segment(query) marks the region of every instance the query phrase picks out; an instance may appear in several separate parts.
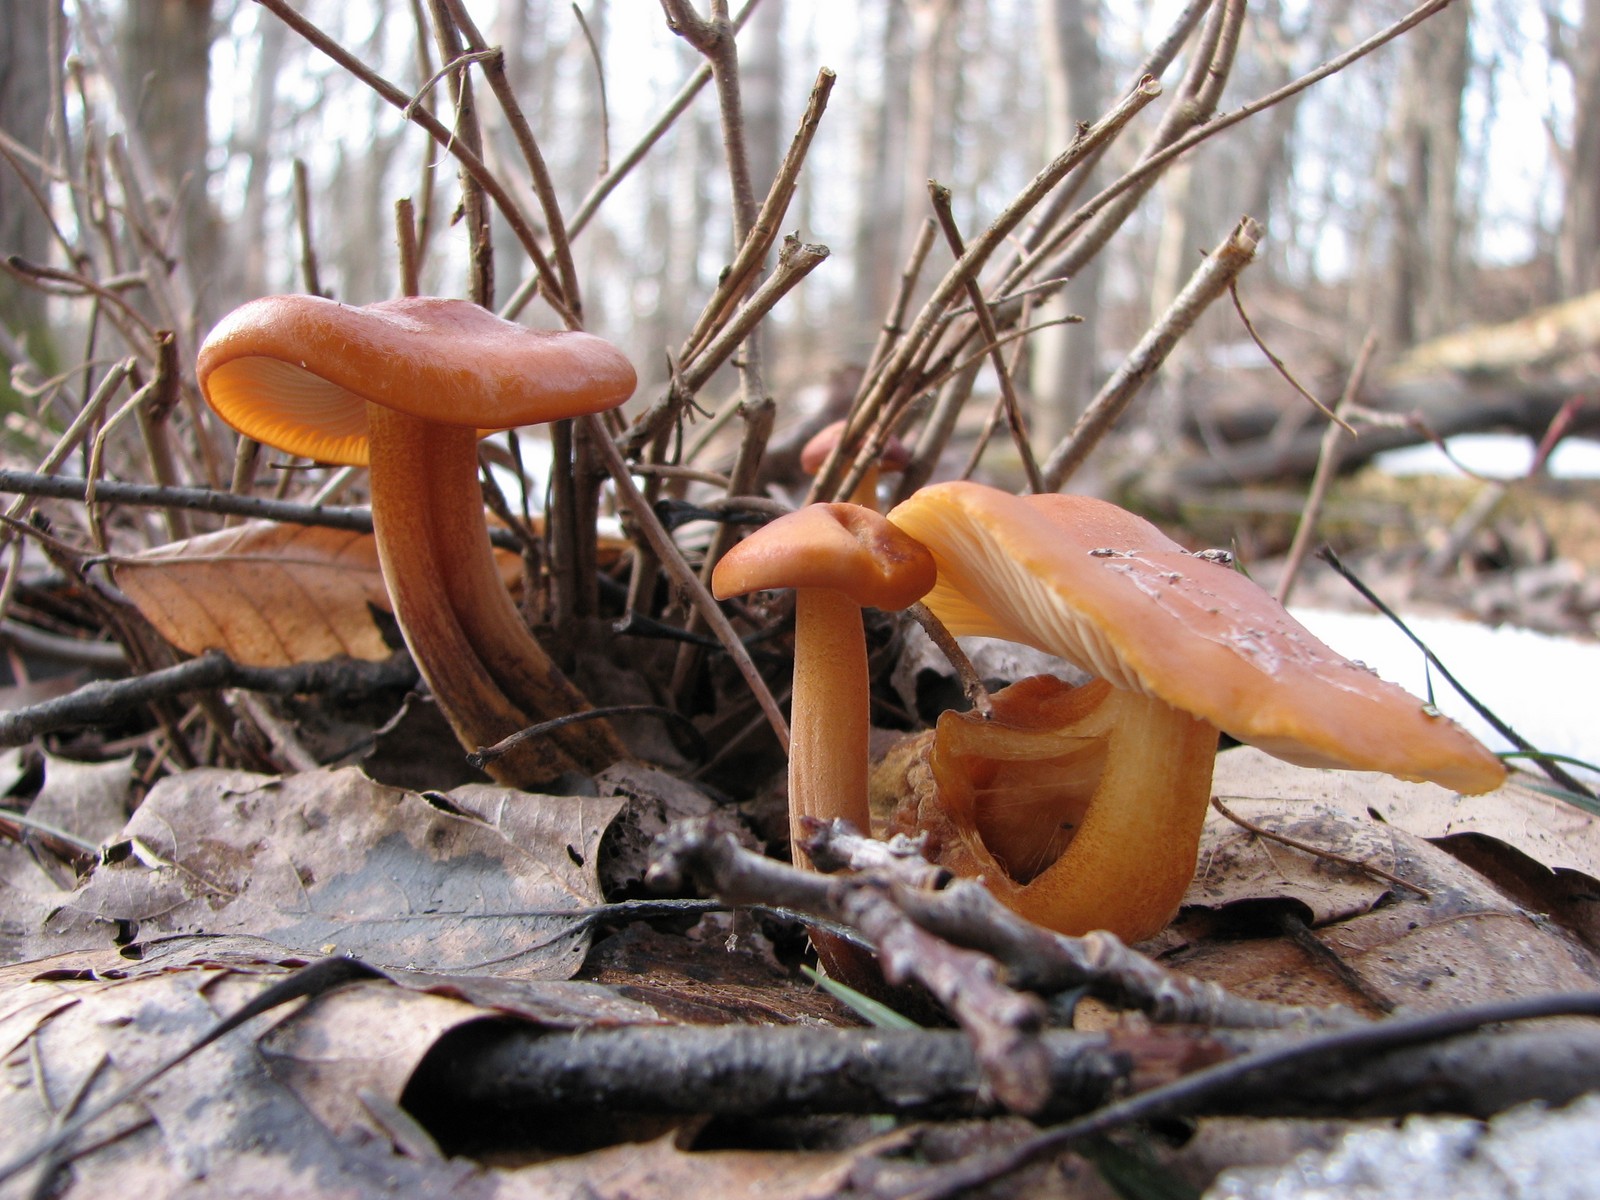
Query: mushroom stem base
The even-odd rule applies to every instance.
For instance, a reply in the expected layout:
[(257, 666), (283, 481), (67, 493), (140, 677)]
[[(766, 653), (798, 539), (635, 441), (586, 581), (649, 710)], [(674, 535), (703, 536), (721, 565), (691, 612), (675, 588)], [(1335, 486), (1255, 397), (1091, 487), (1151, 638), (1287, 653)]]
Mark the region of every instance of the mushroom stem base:
[(889, 786), (900, 794), (893, 822), (896, 831), (930, 834), (930, 855), (962, 877), (979, 877), (1009, 907), (1038, 924), (1073, 936), (1102, 928), (1132, 942), (1155, 934), (1173, 917), (1193, 876), (1218, 738), (1214, 727), (1164, 703), (1096, 681), (1076, 689), (1050, 676), (1029, 678), (993, 696), (995, 717), (987, 722), (967, 714), (946, 713), (916, 752), (894, 757), (900, 779), (874, 781), (878, 792)]

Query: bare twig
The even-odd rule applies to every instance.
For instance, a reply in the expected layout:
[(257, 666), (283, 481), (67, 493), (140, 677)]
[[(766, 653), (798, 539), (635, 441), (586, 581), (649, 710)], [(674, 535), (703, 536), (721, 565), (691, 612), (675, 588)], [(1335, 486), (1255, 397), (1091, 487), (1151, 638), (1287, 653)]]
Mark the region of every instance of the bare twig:
[[(1038, 494), (1045, 490), (1044, 482), (1023, 422), (1019, 398), (999, 345), (999, 334), (987, 300), (976, 278), (969, 276), (965, 284), (975, 319), (984, 342), (988, 346), (1000, 393), (1000, 400), (1011, 437), (1020, 457), (1031, 492)], [(949, 189), (930, 181), (930, 194), (937, 219), (955, 257), (959, 259), (964, 254), (965, 245), (951, 210)]]
[(1480, 1004), (1461, 1009), (1399, 1018), (1330, 1032), (1285, 1045), (1271, 1046), (1189, 1074), (1174, 1082), (1114, 1103), (1088, 1116), (1041, 1133), (1003, 1150), (978, 1156), (938, 1173), (931, 1186), (898, 1192), (899, 1200), (940, 1200), (965, 1195), (1016, 1170), (1132, 1122), (1181, 1115), (1253, 1079), (1257, 1087), (1282, 1081), (1289, 1073), (1302, 1078), (1359, 1061), (1377, 1053), (1439, 1041), (1492, 1025), (1560, 1016), (1600, 1016), (1600, 993), (1550, 995)]
[(1338, 472), (1343, 439), (1350, 428), (1340, 415), (1354, 404), (1361, 391), (1377, 341), (1375, 333), (1370, 330), (1363, 341), (1342, 393), (1333, 410), (1333, 420), (1324, 428), (1319, 456), (1305, 503), (1274, 594), (1281, 604), (1287, 605), (1295, 582), (1314, 535), (1327, 492)]
[(936, 286), (904, 337), (899, 340), (874, 386), (861, 399), (844, 435), (814, 481), (807, 500), (834, 493), (843, 471), (841, 447), (855, 444), (870, 427), (872, 436), (856, 457), (880, 455), (894, 421), (881, 411), (909, 377), (917, 362), (925, 359), (950, 305), (1033, 208), (1073, 169), (1120, 131), (1136, 114), (1161, 94), (1160, 86), (1154, 79), (1144, 79), (1106, 115), (1079, 134), (1073, 143), (1040, 172), (973, 242)]
[(836, 78), (833, 72), (824, 68), (819, 72), (798, 128), (763, 203), (732, 262), (719, 279), (717, 287), (705, 306), (679, 354), (680, 361), (690, 362), (744, 296), (763, 268), (769, 251), (777, 239), (813, 138), (819, 125)]
[(574, 315), (581, 319), (582, 309), (577, 272), (566, 227), (554, 183), (536, 139), (506, 74), (503, 49), (491, 49), (471, 17), (463, 0), (445, 0), (457, 26), (481, 68), (503, 112), (528, 168), (551, 241), (551, 251), (561, 282), (561, 298)]
[(1053, 450), (1043, 466), (1045, 489), (1057, 492), (1084, 461), (1163, 362), (1177, 342), (1207, 308), (1253, 260), (1263, 229), (1255, 220), (1246, 216), (1224, 241), (1211, 252), (1161, 318), (1144, 336), (1086, 409), (1067, 437)]
[(198, 658), (125, 680), (91, 682), (64, 696), (0, 713), (0, 747), (19, 746), (40, 735), (64, 729), (108, 723), (159, 699), (228, 687), (285, 695), (321, 691), (350, 696), (361, 695), (382, 688), (407, 686), (418, 678), (408, 655), (398, 654), (380, 662), (339, 659), (274, 668), (244, 666), (213, 650)]
[(1347, 433), (1355, 433), (1354, 429), (1337, 413), (1336, 409), (1331, 409), (1299, 382), (1287, 365), (1267, 344), (1260, 334), (1245, 308), (1239, 294), (1236, 280), (1229, 282), (1228, 290), (1236, 313), (1252, 341), (1268, 360), (1278, 374), (1282, 378), (1323, 417), (1339, 426)]
[[(410, 107), (409, 119), (423, 128), (440, 147), (454, 156), (489, 195), (534, 264), (543, 283), (546, 301), (569, 328), (578, 328), (578, 319), (565, 302), (559, 279), (520, 206), (490, 169), (424, 106)], [(406, 112), (413, 98), (372, 70), (294, 9), (289, 0), (258, 0), (308, 42), (353, 75), (399, 111)]]
[(633, 482), (627, 463), (596, 417), (589, 416), (581, 419), (589, 424), (623, 507), (646, 539), (675, 584), (685, 592), (729, 654), (741, 676), (750, 688), (785, 752), (788, 747), (788, 726), (781, 710), (731, 625)]
[(954, 669), (972, 709), (986, 720), (992, 718), (993, 710), (989, 692), (971, 660), (948, 629), (926, 605), (920, 601), (906, 608), (906, 613), (916, 621)]

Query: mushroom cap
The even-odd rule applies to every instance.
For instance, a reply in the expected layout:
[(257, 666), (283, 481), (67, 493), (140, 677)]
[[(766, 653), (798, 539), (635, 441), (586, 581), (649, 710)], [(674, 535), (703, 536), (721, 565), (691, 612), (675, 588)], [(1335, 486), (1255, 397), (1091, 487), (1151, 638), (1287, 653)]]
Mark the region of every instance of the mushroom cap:
[(582, 332), (530, 330), (464, 300), (413, 296), (355, 308), (313, 295), (286, 295), (252, 300), (223, 318), (199, 351), (197, 377), (208, 402), (231, 427), (267, 445), (325, 462), (365, 466), (368, 460), (366, 403), (376, 403), (423, 419), (491, 431), (597, 412), (617, 406), (632, 394), (637, 378), (625, 355), (602, 339)]
[(1329, 648), (1290, 616), (1276, 600), (1231, 566), (1189, 553), (1152, 524), (1109, 503), (1086, 497), (1053, 494), (1018, 497), (980, 485), (956, 481), (923, 489), (887, 514), (892, 521), (927, 546), (938, 562), (939, 580), (924, 602), (955, 633), (1002, 637), (1059, 655), (1114, 685), (1160, 699), (1276, 756), (1301, 765), (1383, 771), (1405, 779), (1428, 780), (1467, 794), (1491, 790), (1504, 781), (1505, 766), (1472, 736), (1414, 696)]
[(820, 503), (806, 506), (772, 521), (737, 544), (719, 561), (713, 573), (712, 589), (718, 600), (759, 590), (825, 588), (842, 593), (859, 606), (895, 611), (915, 603), (935, 584), (935, 560), (923, 546), (871, 509), (848, 503)]
[[(846, 420), (838, 420), (824, 427), (809, 439), (802, 448), (799, 461), (802, 471), (809, 475), (815, 475), (820, 471), (842, 436), (848, 424)], [(910, 463), (911, 451), (899, 437), (890, 435), (879, 457), (878, 464), (881, 471), (892, 473), (902, 471)]]

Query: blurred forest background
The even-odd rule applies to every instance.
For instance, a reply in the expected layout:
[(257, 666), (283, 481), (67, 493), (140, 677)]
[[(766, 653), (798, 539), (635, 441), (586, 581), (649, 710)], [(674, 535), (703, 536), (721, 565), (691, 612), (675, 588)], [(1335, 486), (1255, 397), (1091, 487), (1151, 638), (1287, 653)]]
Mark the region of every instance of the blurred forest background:
[[(1040, 454), (1057, 443), (1202, 261), (1245, 214), (1266, 228), (1240, 297), (1265, 342), (1304, 386), (1331, 406), (1369, 335), (1382, 365), (1443, 334), (1509, 320), (1600, 288), (1600, 0), (1457, 0), (1373, 55), (1206, 141), (1115, 203), (1030, 273), (1041, 297), (1030, 336), (1008, 351), (1023, 413)], [(407, 116), (258, 5), (237, 0), (7, 0), (0, 100), (0, 248), (118, 290), (157, 327), (175, 329), (185, 371), (209, 325), (242, 299), (312, 288), (357, 305), (398, 294), (391, 209), (409, 196), (419, 212), (423, 291), (457, 296), (487, 285), (494, 304), (535, 324), (557, 323), (532, 295), (527, 255), (502, 220), (493, 221), (494, 277), (472, 284), (455, 167)], [(783, 226), (831, 254), (765, 321), (765, 386), (776, 399), (779, 435), (835, 392), (835, 416), (872, 351), (930, 207), (927, 180), (948, 186), (956, 224), (973, 238), (1085, 123), (1101, 117), (1155, 61), (1167, 92), (1050, 202), (1067, 212), (1160, 145), (1209, 4), (1086, 0), (761, 0), (739, 33), (740, 83), (754, 196), (764, 196), (822, 66), (838, 76)], [(705, 86), (673, 122), (657, 125), (675, 98), (709, 71), (652, 0), (500, 0), (470, 5), (536, 135), (572, 231), (588, 328), (624, 345), (641, 371), (636, 411), (665, 386), (671, 359), (735, 248), (716, 90)], [(1253, 345), (1232, 305), (1220, 303), (1187, 332), (1122, 428), (1123, 459), (1143, 465), (1185, 444), (1213, 458), (1236, 440), (1316, 436), (1314, 415)], [(1218, 115), (1272, 92), (1406, 14), (1405, 3), (1321, 4), (1263, 0), (1239, 19)], [(423, 86), (441, 67), (429, 0), (300, 0), (293, 6), (373, 70), (450, 122), (449, 88)], [(83, 305), (48, 295), (78, 289), (13, 272), (0, 278), (0, 353), (13, 369), (12, 407), (36, 415), (46, 383), (97, 352)], [(1594, 364), (1566, 341), (1557, 391), (1499, 375), (1483, 425), (1514, 424), (1537, 440), (1561, 405), (1578, 433)], [(485, 162), (521, 197), (530, 189), (513, 130), (498, 105), (479, 104)], [(912, 313), (950, 261), (940, 239), (913, 291)], [(1021, 478), (997, 444), (986, 467), (1004, 483)], [(1114, 455), (1073, 486), (1101, 487)], [(977, 371), (967, 387), (993, 396), (995, 381)], [(648, 141), (648, 152), (625, 173), (618, 162)], [(29, 422), (13, 414), (12, 444)], [(1288, 469), (1306, 477), (1315, 454)], [(92, 391), (95, 367), (72, 390)]]

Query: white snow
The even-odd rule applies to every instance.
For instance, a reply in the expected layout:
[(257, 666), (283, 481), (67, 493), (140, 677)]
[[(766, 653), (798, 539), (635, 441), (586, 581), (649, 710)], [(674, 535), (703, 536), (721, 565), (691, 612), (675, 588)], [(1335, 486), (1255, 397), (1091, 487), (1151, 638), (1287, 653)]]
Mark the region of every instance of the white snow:
[[(1580, 641), (1508, 626), (1496, 627), (1445, 618), (1405, 617), (1406, 624), (1478, 701), (1539, 749), (1600, 763), (1600, 643)], [(1329, 646), (1374, 668), (1381, 676), (1426, 698), (1429, 675), (1423, 654), (1392, 621), (1380, 615), (1294, 609), (1294, 615)], [(1435, 705), (1497, 751), (1511, 748), (1436, 671), (1432, 675)]]

